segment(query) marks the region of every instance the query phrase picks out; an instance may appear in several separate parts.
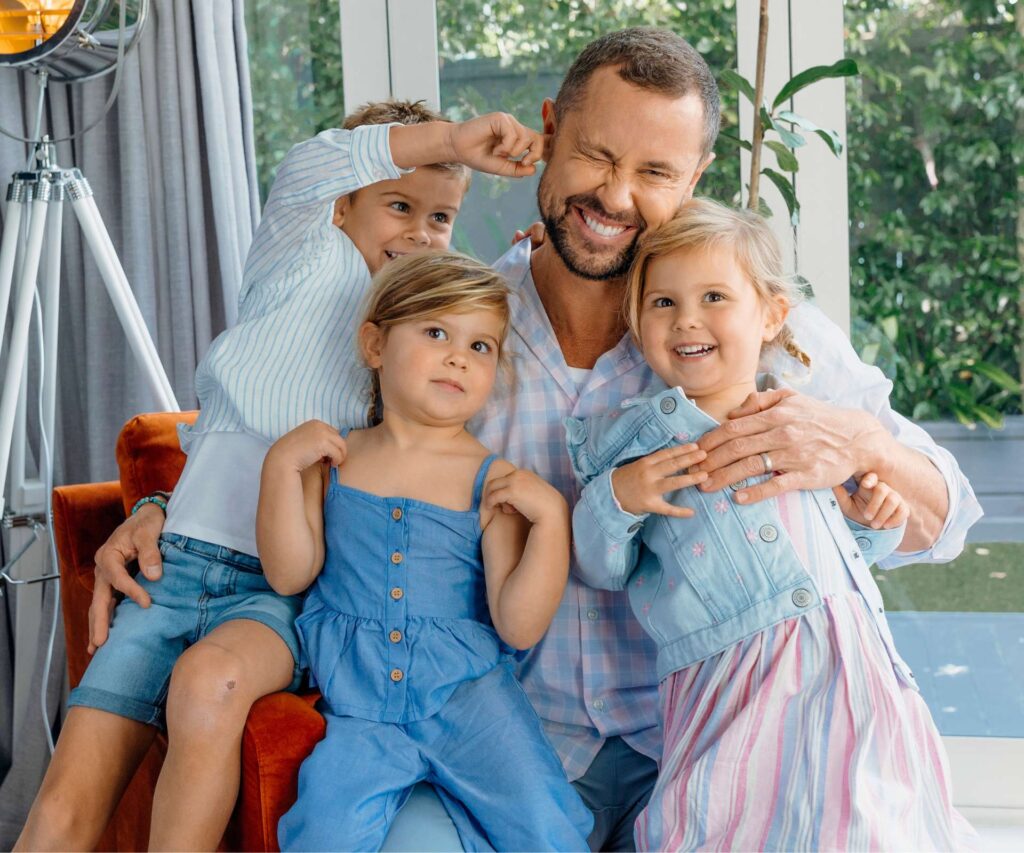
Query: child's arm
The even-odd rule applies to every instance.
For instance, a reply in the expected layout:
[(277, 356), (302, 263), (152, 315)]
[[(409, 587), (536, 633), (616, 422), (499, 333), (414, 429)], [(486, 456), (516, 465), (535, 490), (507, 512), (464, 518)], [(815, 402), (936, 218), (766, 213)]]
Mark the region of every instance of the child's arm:
[(322, 570), (324, 559), (322, 460), (336, 466), (343, 462), (347, 453), (345, 441), (337, 431), (322, 421), (311, 420), (285, 434), (269, 450), (263, 465), (256, 523), (256, 540), (263, 571), (272, 588), (281, 595), (291, 595), (305, 590)]
[(505, 642), (517, 649), (529, 648), (539, 641), (550, 624), (561, 600), (568, 577), (569, 555), (569, 516), (567, 503), (556, 490), (536, 474), (522, 469), (516, 469), (507, 462), (497, 462), (493, 469), (497, 475), (488, 481), (482, 506), (495, 511), (483, 534), (482, 544), (489, 608), (495, 628)]
[(678, 518), (689, 518), (695, 513), (692, 509), (674, 505), (665, 499), (666, 494), (701, 482), (708, 476), (702, 472), (697, 474), (680, 473), (705, 458), (705, 454), (693, 444), (666, 448), (607, 472), (590, 481), (583, 491), (573, 513), (573, 537), (577, 560), (577, 572), (583, 581), (594, 588), (623, 589), (636, 564), (639, 554), (638, 532), (651, 512)]
[(907, 501), (888, 484), (881, 482), (873, 471), (860, 478), (856, 492), (850, 495), (842, 485), (834, 488), (833, 492), (845, 517), (846, 523), (853, 534), (862, 556), (870, 564), (877, 563), (895, 551), (903, 540), (910, 511)]

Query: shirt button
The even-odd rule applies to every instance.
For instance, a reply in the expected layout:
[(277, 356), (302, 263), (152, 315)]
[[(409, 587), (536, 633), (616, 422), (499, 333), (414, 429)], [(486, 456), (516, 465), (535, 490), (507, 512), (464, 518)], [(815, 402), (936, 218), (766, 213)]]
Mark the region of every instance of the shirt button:
[(853, 559), (859, 559), (861, 556), (859, 552), (855, 550), (852, 554)]
[(806, 607), (813, 601), (813, 596), (809, 590), (802, 588), (797, 588), (792, 595), (792, 600), (795, 606), (803, 608)]
[(599, 698), (592, 701), (592, 708), (597, 711), (603, 711), (605, 708), (605, 703), (603, 699)]
[(389, 632), (389, 638), (392, 643), (399, 643), (402, 639), (402, 632), (396, 629)]
[(402, 681), (404, 677), (404, 674), (402, 670), (397, 668), (390, 671), (390, 676), (391, 680), (396, 683)]
[(403, 598), (404, 594), (403, 590), (399, 587), (395, 587), (390, 590), (390, 595), (393, 600), (397, 601)]
[(856, 537), (856, 544), (863, 550), (868, 550), (871, 545), (871, 541), (867, 537), (861, 536)]
[(393, 520), (398, 521), (402, 519), (403, 513), (401, 509), (396, 507), (391, 511), (391, 516)]
[(588, 620), (592, 621), (596, 621), (599, 616), (598, 610), (593, 608), (592, 608), (587, 611), (587, 616)]
[(671, 397), (661, 399), (660, 406), (661, 411), (665, 414), (672, 414), (676, 409), (677, 405), (675, 399)]
[(402, 554), (398, 552), (394, 552), (391, 556), (391, 562), (396, 565), (400, 564), (403, 560)]
[(763, 541), (768, 543), (773, 542), (778, 538), (778, 532), (775, 526), (768, 524), (760, 526), (759, 535), (762, 540)]

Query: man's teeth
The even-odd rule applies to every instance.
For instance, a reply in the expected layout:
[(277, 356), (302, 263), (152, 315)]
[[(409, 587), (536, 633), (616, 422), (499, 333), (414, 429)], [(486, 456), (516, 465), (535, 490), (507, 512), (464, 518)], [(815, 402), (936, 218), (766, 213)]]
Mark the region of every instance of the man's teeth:
[(684, 345), (676, 348), (677, 354), (685, 356), (704, 355), (716, 349), (714, 345), (701, 345), (695, 344), (693, 345)]
[(584, 214), (583, 217), (588, 227), (600, 236), (609, 237), (614, 237), (619, 235), (627, 229), (623, 226), (619, 227), (605, 225), (590, 217)]

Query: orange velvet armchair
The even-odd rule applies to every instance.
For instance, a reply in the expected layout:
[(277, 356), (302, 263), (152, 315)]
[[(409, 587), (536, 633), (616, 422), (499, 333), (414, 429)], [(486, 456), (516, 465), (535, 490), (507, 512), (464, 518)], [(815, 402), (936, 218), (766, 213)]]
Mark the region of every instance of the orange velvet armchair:
[[(194, 422), (197, 412), (140, 415), (127, 422), (120, 435), (116, 452), (121, 481), (56, 487), (53, 499), (54, 526), (61, 574), (62, 603), (70, 684), (77, 686), (88, 663), (88, 610), (93, 586), (94, 554), (118, 524), (122, 522), (138, 498), (157, 490), (172, 490), (186, 461), (180, 450), (175, 429), (180, 422)], [(298, 766), (324, 734), (324, 721), (313, 705), (319, 694), (300, 695), (280, 693), (261, 698), (250, 714), (243, 737), (241, 786), (235, 812), (221, 845), (224, 850), (277, 850), (276, 826), (279, 818), (295, 800)], [(163, 735), (153, 745), (125, 793), (99, 845), (102, 850), (141, 850), (147, 848), (153, 790), (167, 747)]]

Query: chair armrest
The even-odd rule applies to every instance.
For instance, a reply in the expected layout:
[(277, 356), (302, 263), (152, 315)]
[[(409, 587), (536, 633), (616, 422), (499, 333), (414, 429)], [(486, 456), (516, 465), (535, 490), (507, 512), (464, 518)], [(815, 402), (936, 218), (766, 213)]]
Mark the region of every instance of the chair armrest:
[(120, 483), (115, 481), (56, 487), (53, 493), (53, 526), (61, 578), (61, 596), (70, 684), (73, 688), (78, 684), (88, 663), (88, 610), (92, 595), (95, 552), (124, 519)]
[(325, 720), (313, 706), (321, 695), (315, 692), (306, 694), (276, 693), (263, 697), (255, 703), (250, 713), (243, 736), (241, 786), (237, 808), (229, 832), (232, 849), (243, 850), (278, 851), (277, 825), (281, 817), (294, 803), (297, 797), (297, 779), (299, 766), (325, 734)]

